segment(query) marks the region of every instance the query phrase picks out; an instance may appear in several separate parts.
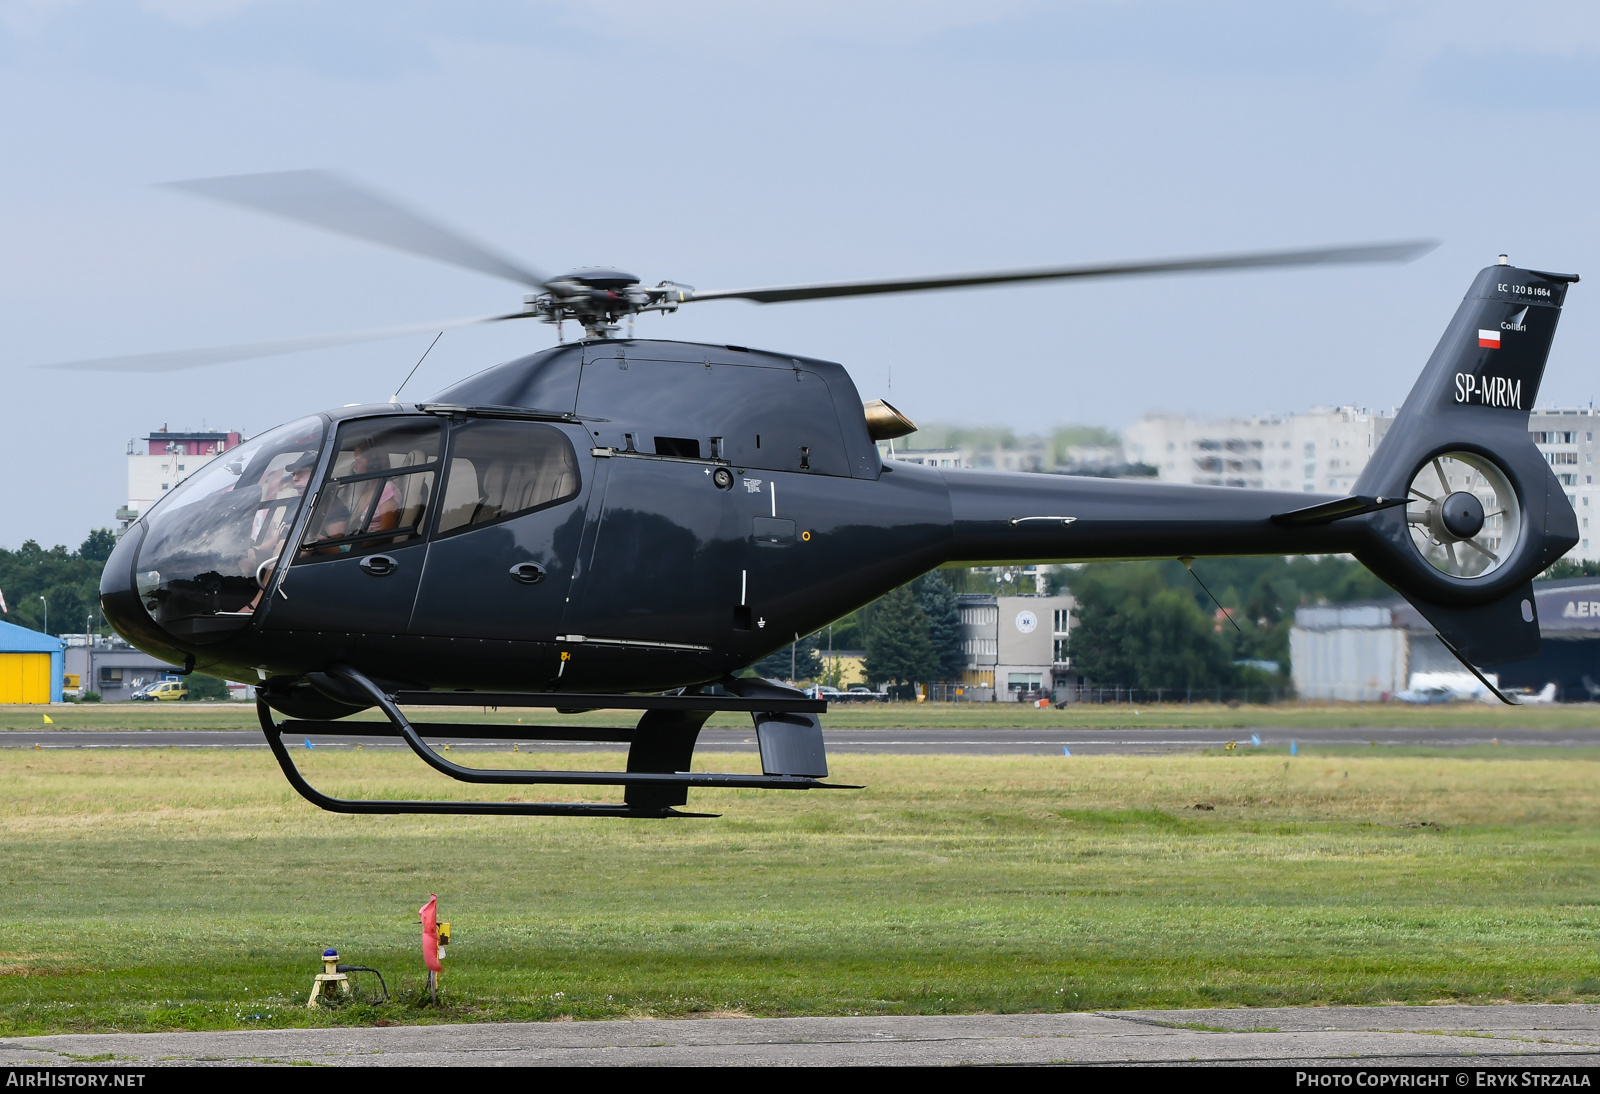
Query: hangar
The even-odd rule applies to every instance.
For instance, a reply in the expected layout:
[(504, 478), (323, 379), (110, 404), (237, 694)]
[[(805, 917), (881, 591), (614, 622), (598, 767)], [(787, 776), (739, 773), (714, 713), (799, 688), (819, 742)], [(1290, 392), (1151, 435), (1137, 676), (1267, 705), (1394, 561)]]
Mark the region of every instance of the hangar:
[[(1379, 701), (1410, 686), (1416, 673), (1461, 673), (1460, 663), (1440, 642), (1435, 631), (1410, 604), (1399, 598), (1364, 604), (1299, 608), (1290, 634), (1291, 664), (1296, 690), (1302, 698), (1356, 701)], [(1582, 577), (1533, 583), (1543, 646), (1537, 658), (1493, 667), (1500, 686), (1536, 690), (1555, 682), (1559, 701), (1594, 701), (1600, 697), (1600, 578)]]
[(0, 703), (33, 703), (42, 704), (62, 701), (65, 643), (60, 639), (13, 624), (0, 622)]

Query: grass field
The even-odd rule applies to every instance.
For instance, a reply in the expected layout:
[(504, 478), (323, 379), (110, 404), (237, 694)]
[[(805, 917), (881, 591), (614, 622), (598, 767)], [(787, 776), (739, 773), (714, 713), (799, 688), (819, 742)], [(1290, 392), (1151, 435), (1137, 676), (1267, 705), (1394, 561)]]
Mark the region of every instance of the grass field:
[[(722, 820), (674, 821), (346, 817), (321, 813), (294, 796), (260, 751), (0, 751), (0, 892), (8, 918), (0, 953), (0, 1035), (54, 1031), (726, 1013), (917, 1013), (1276, 1004), (1600, 999), (1600, 750), (1494, 749), (1443, 753), (1306, 749), (1296, 758), (1264, 750), (1171, 757), (833, 757), (835, 778), (869, 785), (856, 792), (692, 792), (691, 806), (726, 813)], [(297, 752), (313, 780), (336, 793), (442, 797), (458, 789), (397, 752)], [(324, 945), (388, 976), (393, 1002), (308, 1012), (302, 1005)], [(423, 1003), (416, 910), (433, 891), (455, 931), (438, 1008)], [(696, 767), (750, 770), (753, 756), (699, 756)], [(472, 762), (533, 763), (534, 757), (506, 752)]]
[[(825, 728), (1021, 728), (1188, 727), (1253, 728), (1374, 727), (1435, 726), (1600, 729), (1600, 705), (1563, 704), (1516, 707), (1466, 702), (1431, 706), (1367, 703), (1290, 703), (1233, 707), (1215, 704), (1112, 705), (1076, 704), (1063, 709), (1037, 709), (1017, 704), (892, 703), (835, 705), (824, 717)], [(61, 704), (49, 706), (0, 705), (0, 731), (42, 729), (45, 714), (61, 729), (255, 729), (258, 725), (253, 703), (163, 703)], [(637, 712), (597, 711), (581, 715), (557, 715), (547, 709), (413, 708), (410, 715), (420, 720), (513, 722), (551, 719), (570, 724), (625, 725), (637, 721)], [(715, 714), (707, 726), (749, 728), (749, 715)], [(368, 711), (350, 720), (380, 720), (381, 716)]]

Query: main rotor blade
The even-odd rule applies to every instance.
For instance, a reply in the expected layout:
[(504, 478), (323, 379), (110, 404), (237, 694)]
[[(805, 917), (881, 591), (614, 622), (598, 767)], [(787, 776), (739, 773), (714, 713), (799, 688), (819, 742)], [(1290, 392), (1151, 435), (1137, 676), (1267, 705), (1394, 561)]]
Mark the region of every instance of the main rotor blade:
[(886, 280), (844, 282), (784, 287), (730, 290), (694, 291), (691, 300), (742, 299), (763, 303), (959, 288), (1045, 280), (1080, 279), (1258, 268), (1411, 261), (1439, 246), (1438, 241), (1420, 240), (1301, 250), (1254, 252), (1087, 266), (1056, 267)]
[(451, 230), (434, 223), (392, 201), (327, 171), (302, 170), (175, 181), (163, 186), (246, 207), (537, 288), (544, 288), (544, 277)]
[(118, 372), (171, 372), (227, 362), (267, 357), (392, 338), (527, 317), (527, 313), (508, 314), (362, 331), (333, 333), (296, 338), (113, 357), (95, 358), (39, 365), (33, 367), (60, 370)]

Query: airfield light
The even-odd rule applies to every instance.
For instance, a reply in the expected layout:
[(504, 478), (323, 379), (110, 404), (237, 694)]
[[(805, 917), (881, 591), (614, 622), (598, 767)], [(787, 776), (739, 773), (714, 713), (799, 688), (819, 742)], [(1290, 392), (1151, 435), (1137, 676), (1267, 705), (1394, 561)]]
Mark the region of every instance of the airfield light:
[[(327, 985), (337, 984), (343, 994), (349, 995), (351, 991), (348, 975), (339, 969), (339, 955), (335, 949), (329, 948), (323, 951), (324, 972), (317, 974), (307, 1004), (308, 1008), (315, 1009), (319, 1004), (319, 998)], [(333, 987), (326, 987), (329, 992), (333, 991)]]

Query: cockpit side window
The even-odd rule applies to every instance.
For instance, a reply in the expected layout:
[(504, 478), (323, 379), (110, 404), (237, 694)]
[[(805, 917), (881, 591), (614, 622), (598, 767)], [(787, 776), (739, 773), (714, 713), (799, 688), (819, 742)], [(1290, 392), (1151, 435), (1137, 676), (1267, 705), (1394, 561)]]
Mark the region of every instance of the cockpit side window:
[(514, 421), (476, 420), (453, 429), (448, 473), (438, 528), (439, 536), (482, 526), (564, 501), (579, 494), (580, 484), (576, 455), (569, 439), (558, 429), (548, 425)]
[(422, 536), (438, 467), (442, 437), (441, 425), (435, 420), (381, 419), (349, 422), (340, 428), (336, 453), (296, 560), (298, 564), (368, 553), (406, 543)]

